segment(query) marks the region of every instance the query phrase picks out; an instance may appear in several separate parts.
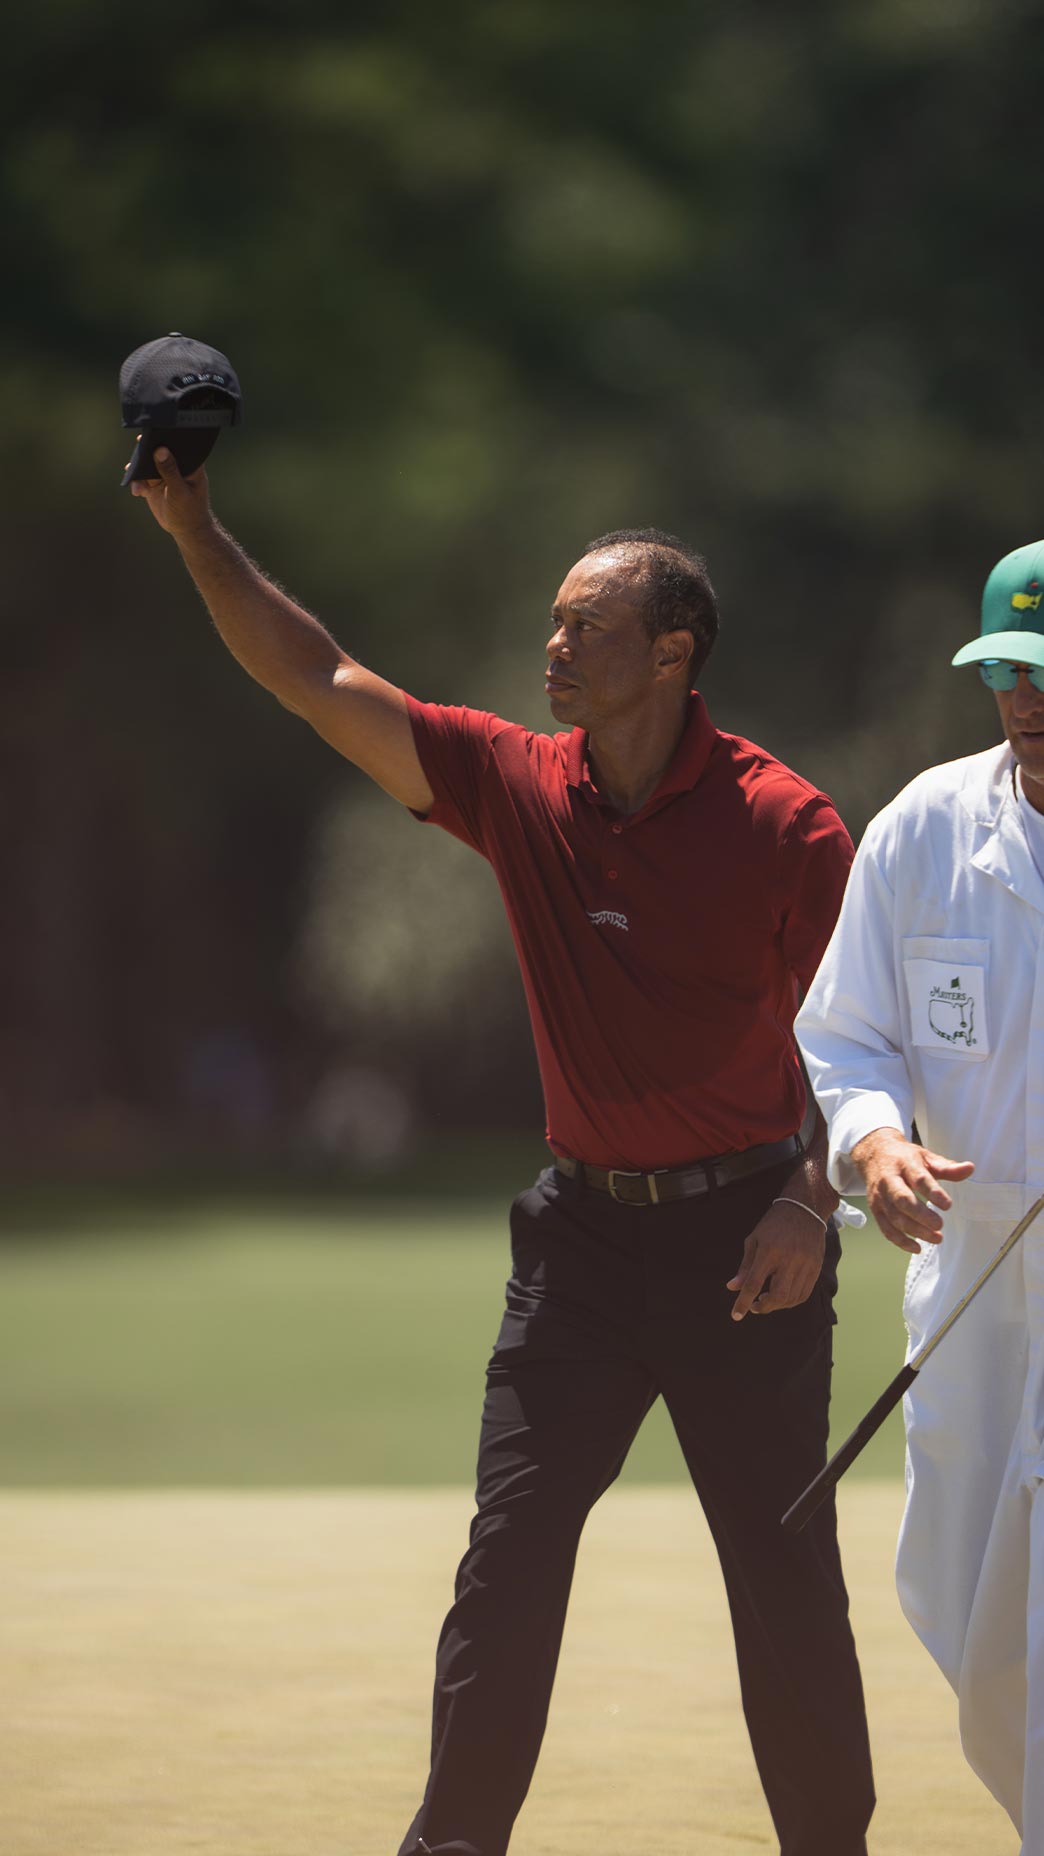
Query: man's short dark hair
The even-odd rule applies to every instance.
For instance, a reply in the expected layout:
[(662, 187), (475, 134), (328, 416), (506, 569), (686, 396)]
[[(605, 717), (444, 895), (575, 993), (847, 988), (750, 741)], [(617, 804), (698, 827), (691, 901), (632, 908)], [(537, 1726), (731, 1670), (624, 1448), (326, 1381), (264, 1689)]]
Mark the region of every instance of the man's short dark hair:
[(646, 558), (642, 600), (642, 621), (650, 642), (667, 631), (686, 629), (693, 633), (694, 647), (691, 669), (693, 677), (699, 676), (718, 634), (719, 622), (717, 601), (704, 558), (679, 538), (651, 527), (615, 530), (588, 543), (581, 558), (612, 547), (631, 545), (643, 548)]

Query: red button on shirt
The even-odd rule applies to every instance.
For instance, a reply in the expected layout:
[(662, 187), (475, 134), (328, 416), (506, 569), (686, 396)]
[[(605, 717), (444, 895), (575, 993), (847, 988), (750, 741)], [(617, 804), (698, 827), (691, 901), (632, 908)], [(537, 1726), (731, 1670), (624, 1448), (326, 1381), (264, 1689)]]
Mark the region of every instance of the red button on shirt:
[[(686, 732), (657, 790), (621, 831), (616, 872), (604, 872), (602, 857), (607, 806), (591, 780), (585, 732), (541, 736), (482, 712), (407, 701), (417, 750), (435, 799), (429, 818), (488, 857), (501, 886), (525, 985), (546, 1101), (548, 1138), (556, 1150), (600, 1166), (651, 1170), (782, 1138), (800, 1126), (805, 1098), (791, 1030), (798, 986), (807, 988), (833, 928), (852, 854), (850, 840), (829, 799), (756, 745), (713, 728), (700, 695), (694, 693)], [(627, 876), (620, 898), (606, 883)]]

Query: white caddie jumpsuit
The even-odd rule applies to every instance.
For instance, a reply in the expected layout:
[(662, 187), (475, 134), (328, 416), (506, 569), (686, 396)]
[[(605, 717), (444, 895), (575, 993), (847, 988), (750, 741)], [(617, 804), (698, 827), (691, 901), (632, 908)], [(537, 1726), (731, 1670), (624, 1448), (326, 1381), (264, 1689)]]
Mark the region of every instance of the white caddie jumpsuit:
[[(1044, 1187), (1044, 883), (1030, 849), (1013, 784), (1014, 761), (1006, 744), (921, 774), (871, 824), (857, 855), (836, 930), (797, 1021), (798, 1037), (830, 1131), (830, 1179), (842, 1194), (863, 1188), (848, 1155), (861, 1136), (882, 1125), (917, 1131), (921, 1143), (953, 1159), (975, 1161), (974, 1179), (954, 1185), (942, 1243), (911, 1258), (903, 1301), (911, 1353), (950, 1310)], [(902, 1609), (959, 1695), (962, 1744), (970, 1764), (1008, 1812), (1023, 1837), (1023, 1856), (1044, 1855), (1044, 1242), (1043, 1213), (931, 1357), (906, 1397), (907, 1499), (896, 1560)]]

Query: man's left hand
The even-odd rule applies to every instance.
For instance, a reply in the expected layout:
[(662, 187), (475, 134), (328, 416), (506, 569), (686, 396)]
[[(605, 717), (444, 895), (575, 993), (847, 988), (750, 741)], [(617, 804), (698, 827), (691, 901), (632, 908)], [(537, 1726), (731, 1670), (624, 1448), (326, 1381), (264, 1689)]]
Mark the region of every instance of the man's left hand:
[(798, 1305), (809, 1297), (822, 1270), (825, 1247), (825, 1230), (817, 1214), (798, 1205), (778, 1201), (772, 1205), (746, 1239), (741, 1266), (725, 1287), (739, 1292), (732, 1310), (732, 1320), (740, 1321), (750, 1312), (759, 1315)]

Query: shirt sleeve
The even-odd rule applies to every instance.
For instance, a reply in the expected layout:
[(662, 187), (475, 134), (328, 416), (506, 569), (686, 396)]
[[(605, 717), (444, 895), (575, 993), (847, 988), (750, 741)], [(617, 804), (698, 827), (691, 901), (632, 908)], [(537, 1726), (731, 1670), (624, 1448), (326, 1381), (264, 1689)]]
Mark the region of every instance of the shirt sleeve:
[(438, 825), (480, 853), (487, 856), (488, 821), (484, 787), (493, 742), (498, 733), (511, 726), (495, 715), (462, 707), (453, 707), (421, 702), (408, 694), (406, 700), (414, 741), (423, 770), (434, 795), (434, 803), (428, 814), (414, 813), (423, 822)]
[(784, 889), (782, 929), (784, 959), (803, 991), (807, 991), (829, 941), (839, 913), (853, 856), (852, 839), (828, 797), (816, 793), (800, 807), (785, 834), (779, 855)]
[(894, 891), (890, 873), (890, 830), (879, 817), (870, 828), (856, 856), (838, 923), (794, 1026), (814, 1090), (828, 1124), (830, 1138), (828, 1168), (831, 1182), (840, 1193), (863, 1191), (863, 1180), (848, 1156), (859, 1140), (877, 1127), (891, 1127), (909, 1135), (913, 1117), (913, 1088), (902, 1049), (902, 1027), (894, 958)]

